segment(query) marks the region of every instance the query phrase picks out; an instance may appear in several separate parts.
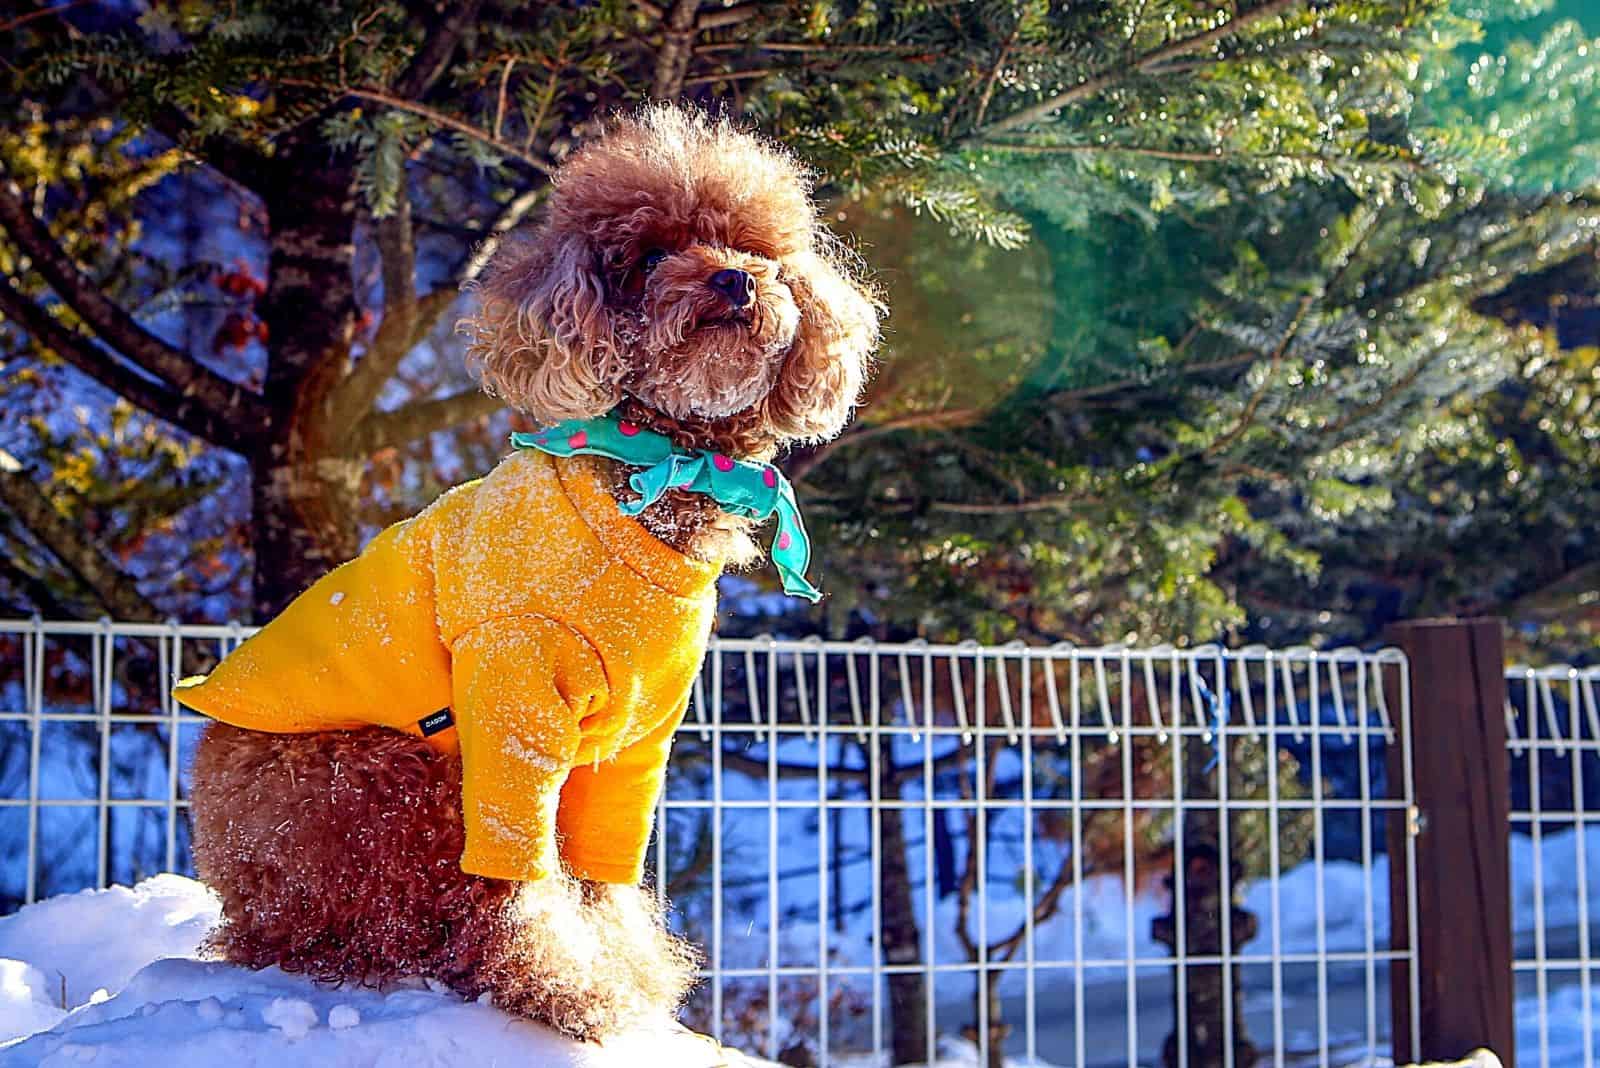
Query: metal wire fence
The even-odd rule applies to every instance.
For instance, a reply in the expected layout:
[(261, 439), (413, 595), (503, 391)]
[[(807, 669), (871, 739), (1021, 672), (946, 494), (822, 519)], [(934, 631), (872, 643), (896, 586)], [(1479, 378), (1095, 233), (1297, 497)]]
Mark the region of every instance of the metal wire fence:
[(1594, 1065), (1596, 1013), (1593, 948), (1600, 936), (1593, 926), (1600, 914), (1590, 903), (1591, 888), (1600, 886), (1600, 667), (1578, 668), (1563, 665), (1535, 669), (1516, 665), (1507, 670), (1506, 730), (1512, 773), (1511, 787), (1513, 958), (1519, 1023), (1517, 1045), (1520, 1063), (1545, 1066)]
[[(655, 883), (681, 928), (706, 949), (705, 981), (688, 1009), (690, 1020), (722, 1041), (788, 1063), (865, 1065), (951, 1058), (994, 1064), (1004, 1057), (1075, 1066), (1172, 1063), (1368, 1064), (1388, 1055), (1392, 964), (1415, 978), (1415, 905), (1390, 922), (1391, 878), (1416, 902), (1409, 833), (1403, 856), (1387, 855), (1392, 829), (1413, 823), (1409, 763), (1395, 742), (1410, 730), (1404, 658), (1394, 651), (899, 644), (756, 638), (714, 640), (676, 746), (653, 849)], [(251, 633), (244, 627), (0, 620), (0, 912), (49, 894), (187, 869), (186, 769), (204, 720), (172, 704), (167, 683), (183, 670), (203, 669)]]

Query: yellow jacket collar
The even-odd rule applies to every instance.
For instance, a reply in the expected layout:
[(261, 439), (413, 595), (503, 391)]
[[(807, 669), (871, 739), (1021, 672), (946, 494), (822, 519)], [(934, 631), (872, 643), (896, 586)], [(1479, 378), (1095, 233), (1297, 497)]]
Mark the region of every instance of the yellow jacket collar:
[(638, 520), (620, 513), (614, 496), (603, 485), (595, 461), (575, 457), (551, 459), (566, 494), (584, 521), (608, 551), (645, 579), (675, 595), (686, 597), (700, 596), (710, 589), (723, 570), (723, 560), (705, 561), (694, 559), (669, 546), (650, 532)]

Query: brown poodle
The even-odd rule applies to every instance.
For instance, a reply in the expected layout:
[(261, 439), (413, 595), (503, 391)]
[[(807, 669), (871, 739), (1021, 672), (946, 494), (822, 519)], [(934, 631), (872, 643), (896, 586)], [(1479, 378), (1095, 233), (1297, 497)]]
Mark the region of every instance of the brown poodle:
[[(817, 215), (802, 167), (785, 151), (727, 123), (660, 105), (621, 121), (574, 154), (558, 174), (543, 222), (499, 251), (480, 289), (481, 309), (466, 325), (485, 389), (544, 423), (610, 413), (670, 436), (679, 446), (765, 460), (789, 443), (826, 439), (842, 429), (859, 395), (882, 309)], [(665, 930), (651, 894), (631, 884), (588, 881), (563, 870), (527, 882), (463, 872), (463, 758), (418, 736), (386, 727), (276, 734), (217, 723), (204, 733), (193, 774), (194, 851), (200, 875), (222, 896), (224, 921), (212, 941), (225, 958), (252, 967), (275, 965), (322, 980), (373, 983), (419, 974), (584, 1039), (600, 1039), (647, 1013), (676, 1010), (692, 982), (696, 954)], [(636, 519), (657, 539), (691, 560), (745, 563), (756, 556), (751, 521), (734, 517), (706, 498), (671, 489)], [(592, 459), (616, 500), (629, 501), (628, 466)]]

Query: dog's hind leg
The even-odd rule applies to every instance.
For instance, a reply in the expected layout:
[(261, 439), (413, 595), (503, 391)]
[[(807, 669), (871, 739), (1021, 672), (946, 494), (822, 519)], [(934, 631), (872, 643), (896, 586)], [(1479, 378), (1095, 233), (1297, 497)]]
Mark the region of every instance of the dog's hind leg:
[(325, 980), (379, 983), (402, 976), (429, 973), (447, 950), (452, 936), (475, 914), (498, 911), (516, 890), (514, 884), (464, 874), (459, 866), (463, 835), (459, 810), (459, 763), (418, 738), (382, 728), (306, 734), (271, 734), (214, 724), (202, 736), (195, 763), (191, 801), (194, 853), (198, 873), (222, 898), (223, 922), (212, 938), (212, 948), (229, 960), (254, 968), (274, 965)]

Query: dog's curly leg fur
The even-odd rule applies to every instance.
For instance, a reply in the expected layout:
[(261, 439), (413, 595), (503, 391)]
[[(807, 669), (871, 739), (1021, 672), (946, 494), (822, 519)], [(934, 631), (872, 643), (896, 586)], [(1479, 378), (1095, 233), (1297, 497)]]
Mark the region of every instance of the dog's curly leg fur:
[(602, 1039), (648, 1017), (675, 1014), (693, 982), (697, 956), (688, 945), (665, 930), (653, 901), (635, 887), (610, 886), (597, 893), (594, 884), (582, 884), (563, 876), (521, 886), (510, 904), (511, 929), (498, 945), (499, 952), (478, 971), (497, 1006), (584, 1039)]
[(590, 923), (601, 937), (607, 972), (622, 978), (644, 1005), (657, 1012), (675, 1016), (695, 983), (696, 972), (703, 960), (695, 946), (668, 931), (656, 895), (642, 886), (584, 882), (585, 911)]
[(675, 1011), (692, 980), (695, 954), (664, 929), (651, 897), (632, 887), (598, 887), (561, 875), (525, 885), (462, 873), (459, 759), (440, 754), (420, 739), (380, 728), (298, 735), (265, 734), (217, 724), (206, 729), (197, 754), (193, 779), (194, 849), (198, 873), (223, 899), (223, 921), (209, 940), (213, 953), (250, 968), (277, 966), (325, 981), (376, 985), (414, 974), (437, 979), (468, 999), (488, 994), (503, 1010), (541, 1022), (582, 1040), (600, 1040), (653, 1013)]

